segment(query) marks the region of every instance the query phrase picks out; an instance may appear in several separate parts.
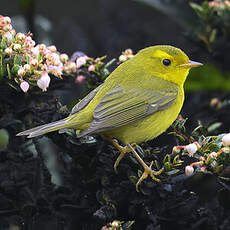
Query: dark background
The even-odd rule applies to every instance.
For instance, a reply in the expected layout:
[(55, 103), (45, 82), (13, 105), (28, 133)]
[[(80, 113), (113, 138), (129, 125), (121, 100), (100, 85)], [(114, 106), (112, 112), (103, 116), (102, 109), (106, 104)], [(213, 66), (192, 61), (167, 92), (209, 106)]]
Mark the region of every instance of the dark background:
[[(185, 30), (182, 28), (183, 20), (178, 20), (177, 15), (167, 15), (159, 11), (144, 4), (131, 0), (85, 0), (45, 1), (43, 0), (35, 1), (30, 5), (25, 5), (30, 1), (23, 0), (15, 1), (2, 1), (0, 5), (0, 11), (2, 15), (10, 16), (17, 31), (24, 29), (24, 32), (31, 31), (34, 33), (34, 38), (36, 42), (55, 44), (58, 50), (70, 54), (77, 50), (83, 51), (90, 56), (101, 56), (106, 54), (110, 57), (118, 56), (125, 48), (131, 48), (136, 52), (145, 47), (158, 44), (170, 44), (181, 48), (189, 55), (193, 55), (193, 59), (201, 55), (201, 52), (197, 53), (197, 50), (192, 43), (185, 38)], [(194, 14), (188, 5), (183, 5), (182, 11), (187, 11), (189, 16)], [(28, 24), (23, 24), (22, 19), (23, 13), (28, 20)], [(203, 61), (207, 60), (207, 55), (203, 55)], [(31, 23), (33, 16), (35, 26)]]

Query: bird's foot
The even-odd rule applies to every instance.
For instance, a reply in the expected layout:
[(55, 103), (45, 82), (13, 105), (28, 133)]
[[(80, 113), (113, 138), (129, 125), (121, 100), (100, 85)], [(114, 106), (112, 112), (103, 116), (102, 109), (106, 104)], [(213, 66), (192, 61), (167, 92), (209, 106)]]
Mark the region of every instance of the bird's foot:
[(159, 175), (164, 171), (164, 168), (163, 168), (158, 171), (156, 171), (152, 170), (153, 160), (150, 165), (151, 166), (147, 166), (146, 164), (138, 154), (132, 146), (133, 145), (128, 144), (127, 146), (131, 151), (135, 157), (137, 159), (144, 169), (144, 172), (138, 181), (136, 185), (136, 189), (138, 193), (139, 191), (138, 186), (139, 188), (139, 186), (142, 182), (144, 180), (148, 177), (148, 175), (154, 180), (157, 182), (160, 182), (160, 180), (154, 176)]
[(137, 183), (136, 184), (136, 191), (139, 192), (139, 186), (142, 182), (143, 181), (148, 177), (148, 175), (154, 180), (157, 182), (160, 182), (160, 180), (154, 176), (159, 175), (164, 171), (164, 168), (162, 168), (158, 171), (156, 171), (152, 170), (153, 161), (152, 161), (149, 167), (146, 164), (142, 165), (144, 167), (144, 171), (142, 175), (139, 179)]
[(127, 153), (131, 152), (130, 148), (128, 146), (124, 146), (124, 147), (120, 145), (119, 144), (117, 140), (115, 139), (113, 139), (112, 142), (113, 145), (117, 148), (120, 153), (120, 154), (114, 164), (114, 170), (117, 174), (117, 168), (121, 160), (125, 155)]

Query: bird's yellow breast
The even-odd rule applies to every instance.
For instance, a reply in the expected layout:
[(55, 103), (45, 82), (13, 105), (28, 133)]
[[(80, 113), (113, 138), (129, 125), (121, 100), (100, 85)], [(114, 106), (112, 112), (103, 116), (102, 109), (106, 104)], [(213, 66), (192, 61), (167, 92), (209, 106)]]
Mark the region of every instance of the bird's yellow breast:
[(135, 122), (133, 122), (124, 126), (120, 127), (107, 131), (100, 133), (104, 136), (110, 139), (114, 138), (119, 140), (125, 144), (138, 143), (144, 142), (152, 139), (158, 136), (168, 129), (171, 124), (175, 121), (179, 114), (181, 110), (183, 104), (184, 98), (184, 92), (183, 88), (179, 88), (177, 97), (175, 101), (166, 109), (159, 111), (148, 117)]

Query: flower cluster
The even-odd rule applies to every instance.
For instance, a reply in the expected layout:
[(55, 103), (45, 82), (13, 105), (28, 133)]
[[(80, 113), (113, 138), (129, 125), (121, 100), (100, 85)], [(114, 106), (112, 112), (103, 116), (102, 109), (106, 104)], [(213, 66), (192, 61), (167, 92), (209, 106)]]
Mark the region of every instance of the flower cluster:
[(223, 10), (229, 8), (230, 8), (230, 1), (228, 0), (214, 0), (209, 2), (209, 7), (219, 10)]
[[(199, 167), (201, 171), (207, 171), (208, 167), (212, 171), (217, 173), (217, 172), (221, 170), (223, 166), (224, 165), (220, 164), (221, 160), (221, 154), (225, 154), (229, 155), (230, 151), (230, 133), (227, 134), (221, 135), (220, 136), (216, 138), (215, 142), (210, 142), (211, 137), (208, 137), (207, 141), (205, 138), (202, 142), (201, 145), (197, 142), (195, 142), (185, 146), (176, 146), (174, 147), (172, 152), (175, 153), (179, 153), (181, 149), (183, 149), (183, 153), (188, 155), (188, 156), (197, 158), (199, 161), (194, 162), (189, 165), (185, 167), (185, 174), (188, 176), (192, 175), (194, 171), (194, 166), (195, 166)], [(193, 155), (196, 154), (196, 152), (197, 156)], [(197, 153), (199, 151), (200, 153)]]
[(127, 49), (123, 52), (122, 53), (119, 57), (119, 61), (122, 63), (128, 60), (134, 56), (133, 53), (132, 49)]
[[(59, 53), (54, 45), (50, 46), (46, 46), (45, 44), (36, 44), (32, 37), (31, 32), (26, 35), (22, 33), (16, 33), (11, 24), (11, 18), (0, 15), (0, 61), (1, 78), (7, 74), (10, 79), (13, 77), (15, 81), (19, 84), (21, 89), (25, 92), (29, 91), (30, 86), (35, 84), (45, 92), (49, 86), (51, 80), (49, 75), (51, 74), (59, 78), (66, 74), (71, 75), (75, 74), (79, 68), (86, 64), (87, 56), (80, 57), (73, 61), (69, 59), (68, 55)], [(89, 66), (89, 71), (94, 71), (94, 65)], [(9, 61), (4, 61), (7, 59)]]

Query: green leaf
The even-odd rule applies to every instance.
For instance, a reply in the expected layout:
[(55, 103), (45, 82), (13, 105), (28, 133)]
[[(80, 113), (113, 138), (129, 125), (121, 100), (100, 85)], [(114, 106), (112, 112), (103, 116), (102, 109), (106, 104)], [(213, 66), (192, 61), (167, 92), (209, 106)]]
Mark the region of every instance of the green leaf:
[(165, 173), (170, 176), (170, 175), (174, 175), (180, 171), (179, 169), (175, 169), (171, 170), (167, 172)]
[(123, 224), (122, 225), (122, 229), (125, 230), (131, 230), (131, 226), (136, 222), (134, 221), (128, 221)]
[(5, 47), (6, 49), (7, 47), (6, 39), (4, 37), (1, 42), (1, 47), (4, 51)]
[(204, 126), (200, 125), (199, 126), (195, 128), (192, 132), (192, 135), (198, 136), (199, 135), (207, 135), (208, 131), (207, 130)]
[(4, 56), (0, 55), (0, 78), (1, 80), (4, 76), (4, 72), (3, 63), (3, 57)]
[(203, 11), (203, 10), (202, 6), (199, 5), (193, 2), (190, 2), (189, 4), (191, 8), (197, 12), (199, 12), (199, 13)]
[(179, 155), (176, 155), (173, 160), (173, 165), (180, 164), (184, 161), (182, 161), (180, 160)]
[(219, 128), (222, 124), (222, 122), (218, 122), (214, 123), (207, 128), (208, 133), (212, 132)]
[(18, 74), (17, 73), (20, 67), (21, 66), (16, 64), (12, 66), (14, 67), (11, 68), (11, 72), (14, 74)]
[(14, 60), (14, 65), (21, 65), (19, 66), (23, 65), (23, 62), (18, 55), (15, 55)]
[(132, 175), (128, 177), (130, 178), (129, 179), (132, 184), (136, 185), (137, 181), (138, 183), (138, 178), (136, 176)]
[(30, 62), (30, 56), (28, 54), (26, 57), (27, 64), (31, 63)]
[(220, 146), (219, 148), (218, 144), (212, 142), (208, 144), (206, 148), (207, 149), (211, 152), (218, 152), (220, 150)]
[(6, 129), (0, 129), (0, 149), (3, 150), (7, 149), (7, 148), (9, 141), (9, 135)]
[(142, 176), (143, 172), (142, 171), (138, 169), (138, 177), (140, 178)]
[(182, 142), (185, 142), (185, 138), (181, 135), (175, 132), (170, 132), (166, 134), (171, 135), (173, 135), (177, 138)]
[(11, 81), (12, 78), (9, 64), (7, 62), (7, 69), (8, 77)]
[(217, 33), (217, 29), (213, 29), (211, 32), (211, 33), (209, 37), (210, 44), (211, 43), (213, 43), (215, 41)]
[(169, 162), (165, 162), (164, 165), (165, 171), (168, 171), (172, 169), (170, 168), (172, 168), (170, 163)]
[(116, 58), (113, 58), (113, 59), (109, 61), (109, 62), (105, 64), (104, 68), (106, 69), (116, 61)]
[(171, 161), (171, 156), (168, 154), (166, 154), (163, 160), (163, 164), (164, 164)]

